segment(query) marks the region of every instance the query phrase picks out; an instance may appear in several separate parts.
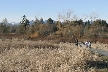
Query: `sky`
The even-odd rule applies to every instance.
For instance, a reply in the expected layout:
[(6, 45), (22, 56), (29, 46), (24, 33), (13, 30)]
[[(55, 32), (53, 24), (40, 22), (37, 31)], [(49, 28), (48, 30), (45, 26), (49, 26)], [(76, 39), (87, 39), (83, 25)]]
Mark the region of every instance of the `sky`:
[(49, 19), (47, 18), (53, 18), (51, 19), (56, 20), (58, 19), (58, 15), (59, 13), (63, 13), (65, 10), (65, 12), (69, 10), (71, 10), (73, 14), (73, 15), (77, 15), (79, 19), (80, 17), (81, 19), (84, 15), (88, 15), (88, 16), (94, 12), (99, 16), (98, 18), (105, 20), (108, 22), (108, 0), (0, 0), (0, 22), (4, 21), (2, 20), (6, 18), (7, 18), (8, 22), (20, 22), (22, 20), (22, 16), (25, 15), (26, 15), (27, 19), (31, 20), (35, 20), (35, 18), (36, 16), (39, 20), (41, 17), (45, 20)]

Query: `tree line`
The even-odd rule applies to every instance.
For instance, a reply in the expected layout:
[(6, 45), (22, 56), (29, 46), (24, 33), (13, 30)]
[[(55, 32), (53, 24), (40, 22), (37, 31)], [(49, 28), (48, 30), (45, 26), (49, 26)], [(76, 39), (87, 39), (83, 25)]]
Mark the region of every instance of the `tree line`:
[[(78, 37), (82, 38), (80, 37), (89, 38), (107, 38), (108, 36), (108, 22), (107, 24), (106, 20), (99, 19), (95, 19), (96, 17), (97, 16), (92, 17), (94, 16), (89, 17), (91, 18), (91, 20), (89, 20), (84, 21), (84, 19), (77, 19), (77, 18), (74, 14), (73, 19), (70, 20), (71, 14), (71, 12), (68, 12), (63, 15), (61, 14), (58, 14), (58, 21), (55, 21), (51, 18), (48, 19), (46, 23), (44, 23), (42, 16), (40, 20), (37, 18), (31, 23), (30, 22), (27, 18), (26, 15), (22, 16), (22, 19), (19, 24), (11, 25), (13, 24), (8, 23), (8, 20), (6, 18), (4, 19), (3, 20), (0, 24), (0, 34), (7, 34), (11, 33), (24, 35), (23, 34), (33, 35), (34, 34), (39, 34), (36, 36), (40, 36), (44, 37), (48, 36), (57, 37), (71, 37), (73, 36)], [(93, 19), (94, 17), (94, 20), (92, 20)]]

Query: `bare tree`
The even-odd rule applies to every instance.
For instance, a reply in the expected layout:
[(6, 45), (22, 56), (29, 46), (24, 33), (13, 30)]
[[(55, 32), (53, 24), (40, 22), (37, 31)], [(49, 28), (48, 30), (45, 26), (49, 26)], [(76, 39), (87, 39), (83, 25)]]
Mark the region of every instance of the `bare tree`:
[(78, 20), (78, 16), (77, 15), (73, 15), (72, 20), (74, 21)]
[(95, 12), (92, 12), (89, 16), (91, 20), (91, 21), (95, 21), (99, 16), (99, 14)]
[(57, 20), (60, 21), (62, 20), (62, 14), (60, 13), (56, 16), (58, 16)]
[(38, 17), (35, 16), (35, 24), (40, 24), (40, 22), (38, 18)]
[(85, 21), (87, 20), (88, 16), (85, 14), (84, 14), (81, 19)]
[(69, 10), (65, 11), (63, 11), (63, 12), (58, 14), (58, 21), (70, 21), (73, 13), (73, 11)]

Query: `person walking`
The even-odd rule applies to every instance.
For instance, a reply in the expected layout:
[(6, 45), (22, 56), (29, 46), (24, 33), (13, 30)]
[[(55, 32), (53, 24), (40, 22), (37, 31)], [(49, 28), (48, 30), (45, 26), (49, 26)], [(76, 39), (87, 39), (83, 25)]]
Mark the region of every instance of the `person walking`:
[(91, 48), (91, 42), (89, 41), (88, 43), (88, 47)]
[(75, 39), (76, 46), (78, 46), (78, 38)]
[(88, 47), (91, 48), (91, 42), (90, 41), (86, 41), (85, 44), (87, 49)]
[(89, 42), (87, 41), (85, 43), (87, 49), (88, 47)]

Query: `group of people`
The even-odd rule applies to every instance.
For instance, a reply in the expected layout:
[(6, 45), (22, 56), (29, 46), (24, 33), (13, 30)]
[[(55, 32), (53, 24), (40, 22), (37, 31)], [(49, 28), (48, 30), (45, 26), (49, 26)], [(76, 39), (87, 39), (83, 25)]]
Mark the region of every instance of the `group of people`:
[(91, 48), (91, 42), (89, 41), (84, 42), (86, 43), (80, 42), (78, 42), (78, 38), (75, 39), (77, 47), (79, 44), (82, 48), (82, 46), (86, 46), (87, 49), (88, 47)]

